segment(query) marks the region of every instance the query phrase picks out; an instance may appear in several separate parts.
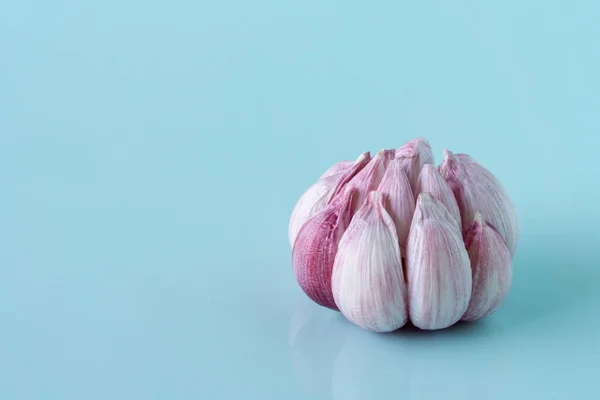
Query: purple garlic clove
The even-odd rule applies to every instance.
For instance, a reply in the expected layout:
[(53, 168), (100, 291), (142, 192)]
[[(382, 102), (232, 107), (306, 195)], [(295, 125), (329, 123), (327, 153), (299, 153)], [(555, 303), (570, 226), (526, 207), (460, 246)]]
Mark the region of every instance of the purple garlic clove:
[(433, 164), (426, 164), (421, 171), (417, 183), (417, 191), (416, 196), (423, 192), (428, 193), (442, 203), (457, 222), (460, 229), (461, 227), (461, 217), (459, 208), (455, 196), (447, 183)]
[(429, 142), (425, 139), (421, 138), (417, 138), (400, 147), (396, 152), (396, 158), (400, 160), (401, 165), (409, 180), (413, 194), (418, 195), (417, 188), (417, 183), (418, 177), (424, 165), (435, 163)]
[(400, 250), (394, 222), (383, 206), (382, 195), (378, 192), (371, 192), (365, 203), (357, 213), (341, 239), (335, 261), (332, 280), (332, 286), (335, 302), (342, 313), (349, 321), (367, 330), (378, 332), (394, 331), (403, 326), (407, 321), (406, 287), (402, 267)]
[(464, 240), (470, 258), (472, 273), (472, 294), (468, 308), (461, 320), (468, 321), (478, 320), (491, 314), (498, 308), (508, 294), (512, 280), (512, 269), (511, 256), (500, 234), (489, 224), (485, 221), (480, 213), (476, 213), (474, 220), (465, 233)]
[(377, 190), (382, 194), (385, 208), (388, 212), (394, 222), (399, 241), (400, 247), (404, 251), (408, 235), (415, 208), (415, 203), (413, 194), (407, 177), (405, 173), (402, 169), (400, 160), (396, 159), (391, 161)]
[(440, 173), (448, 183), (454, 194), (461, 213), (462, 229), (466, 230), (474, 219), (477, 212), (481, 213), (482, 217), (494, 227), (496, 228), (504, 240), (512, 257), (515, 253), (519, 234), (519, 224), (514, 206), (506, 190), (497, 178), (468, 155), (455, 154), (444, 149), (444, 159), (439, 168)]
[(347, 188), (354, 191), (356, 195), (353, 200), (352, 213), (353, 214), (362, 206), (370, 192), (376, 190), (380, 183), (391, 160), (393, 160), (395, 151), (393, 150), (381, 150), (371, 159), (369, 163), (348, 182)]
[(418, 198), (407, 244), (406, 257), (408, 288), (409, 316), (412, 323), (419, 328), (428, 330), (441, 329), (452, 325), (461, 319), (467, 309), (470, 300), (472, 280), (469, 257), (464, 244), (461, 233), (454, 218), (440, 202), (426, 193), (421, 193)]
[(310, 187), (301, 197), (297, 203), (293, 211), (290, 219), (288, 235), (291, 246), (293, 247), (296, 237), (302, 226), (309, 218), (320, 211), (322, 211), (353, 177), (368, 164), (370, 160), (370, 155), (368, 151), (359, 156), (352, 166), (335, 174), (323, 177)]
[(334, 201), (322, 211), (312, 216), (302, 227), (296, 238), (292, 252), (292, 262), (297, 281), (305, 293), (314, 301), (320, 305), (337, 310), (331, 287), (331, 278), (334, 261), (338, 250), (338, 243), (351, 220), (351, 208), (354, 192), (347, 190), (336, 197)]

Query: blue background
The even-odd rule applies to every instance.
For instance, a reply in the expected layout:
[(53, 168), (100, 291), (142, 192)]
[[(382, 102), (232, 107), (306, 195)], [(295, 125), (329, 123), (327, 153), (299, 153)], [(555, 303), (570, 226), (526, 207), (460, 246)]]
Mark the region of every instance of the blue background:
[[(0, 4), (0, 361), (0, 399), (344, 399), (574, 399), (599, 397), (597, 378), (600, 367), (600, 233), (600, 166), (597, 160), (600, 123), (600, 3), (596, 1), (423, 1), (170, 1), (2, 1)], [(483, 322), (429, 334), (412, 330), (380, 336), (357, 329), (338, 314), (313, 305), (295, 284), (287, 235), (288, 217), (298, 197), (329, 165), (368, 150), (396, 147), (419, 135), (430, 139), (439, 163), (442, 148), (469, 153), (504, 181), (517, 206), (522, 228), (512, 291), (501, 310)]]

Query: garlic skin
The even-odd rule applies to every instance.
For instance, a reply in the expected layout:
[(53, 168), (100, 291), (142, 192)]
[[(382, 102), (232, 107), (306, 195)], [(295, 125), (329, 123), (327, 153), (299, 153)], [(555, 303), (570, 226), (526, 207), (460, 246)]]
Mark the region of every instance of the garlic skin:
[(395, 154), (396, 158), (400, 160), (401, 165), (408, 178), (411, 185), (411, 188), (415, 196), (418, 195), (417, 186), (417, 182), (420, 172), (425, 164), (434, 164), (435, 162), (431, 147), (428, 141), (423, 138), (417, 138), (405, 144), (398, 149)]
[(333, 269), (332, 286), (335, 302), (342, 314), (351, 322), (365, 329), (376, 332), (387, 332), (397, 330), (407, 322), (407, 312), (406, 289), (399, 245), (394, 222), (384, 207), (382, 194), (376, 191), (370, 193), (367, 200), (354, 217), (340, 242)]
[(465, 233), (464, 238), (465, 244), (470, 257), (472, 273), (472, 294), (468, 308), (461, 320), (466, 321), (474, 321), (486, 317), (495, 311), (504, 300), (508, 293), (512, 282), (512, 270), (511, 255), (500, 234), (489, 224), (485, 221), (480, 213), (476, 213), (474, 220)]
[(426, 193), (421, 193), (418, 198), (407, 244), (406, 257), (408, 287), (409, 317), (412, 323), (419, 328), (429, 330), (446, 328), (459, 321), (467, 309), (471, 295), (472, 280), (469, 256), (465, 248), (461, 233), (454, 218), (442, 203)]
[(331, 170), (341, 169), (337, 164), (332, 167), (314, 184), (301, 196), (292, 213), (289, 224), (288, 235), (291, 247), (293, 247), (298, 233), (306, 221), (312, 216), (320, 211), (322, 211), (353, 177), (367, 165), (371, 159), (369, 151), (361, 154), (353, 164), (349, 168), (343, 169), (336, 173)]
[(459, 228), (461, 228), (461, 217), (459, 208), (455, 197), (451, 189), (434, 165), (430, 164), (423, 165), (423, 167), (417, 181), (417, 194), (424, 192), (428, 193), (442, 203), (458, 223)]
[(351, 190), (347, 190), (335, 198), (333, 202), (322, 211), (312, 216), (302, 227), (296, 238), (292, 252), (292, 262), (297, 281), (305, 294), (318, 304), (331, 309), (338, 310), (332, 293), (331, 278), (335, 258), (338, 251), (338, 244), (351, 219), (351, 207), (354, 194)]
[(319, 179), (322, 179), (336, 174), (344, 171), (351, 167), (354, 163), (354, 161), (348, 160), (344, 161), (342, 161), (337, 163), (333, 165), (324, 173), (323, 173)]
[(514, 205), (507, 192), (497, 178), (468, 155), (456, 154), (444, 149), (444, 159), (439, 168), (440, 173), (448, 183), (454, 194), (461, 213), (462, 229), (466, 230), (474, 219), (477, 212), (481, 213), (482, 217), (490, 224), (497, 229), (507, 246), (512, 257), (515, 253), (519, 234), (519, 224)]
[(415, 208), (415, 202), (408, 178), (402, 168), (401, 160), (395, 159), (390, 162), (377, 190), (383, 195), (383, 204), (394, 222), (401, 250), (405, 249), (406, 244)]
[(381, 150), (371, 159), (369, 163), (352, 178), (347, 184), (347, 188), (355, 192), (352, 208), (352, 214), (356, 213), (361, 206), (362, 206), (370, 192), (376, 190), (382, 179), (391, 160), (393, 160), (395, 152), (394, 150)]

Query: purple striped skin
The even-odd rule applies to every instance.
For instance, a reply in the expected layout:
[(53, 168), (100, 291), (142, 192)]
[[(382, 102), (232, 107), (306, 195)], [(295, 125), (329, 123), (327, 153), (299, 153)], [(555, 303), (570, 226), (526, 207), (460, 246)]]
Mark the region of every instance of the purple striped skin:
[(461, 233), (454, 219), (440, 202), (426, 193), (421, 193), (418, 198), (407, 244), (406, 259), (408, 288), (409, 318), (416, 327), (427, 330), (443, 329), (452, 325), (461, 319), (467, 309), (471, 295), (472, 280), (469, 257), (464, 244)]
[(332, 292), (331, 279), (334, 262), (337, 253), (339, 241), (350, 222), (352, 202), (355, 195), (352, 190), (347, 190), (335, 198), (333, 202), (322, 211), (312, 216), (302, 227), (296, 238), (292, 252), (292, 262), (297, 281), (307, 296), (320, 305), (338, 311)]
[(381, 182), (377, 190), (382, 194), (384, 206), (394, 222), (402, 254), (404, 255), (405, 247), (409, 232), (415, 208), (415, 202), (408, 178), (402, 169), (400, 160), (396, 159), (391, 161)]
[(293, 247), (298, 233), (304, 224), (310, 217), (323, 210), (332, 202), (335, 196), (341, 192), (351, 179), (369, 163), (371, 159), (369, 152), (365, 152), (349, 167), (339, 172), (320, 179), (307, 190), (299, 199), (294, 209), (290, 218), (288, 234), (291, 247)]
[(321, 179), (325, 178), (329, 176), (335, 175), (346, 170), (351, 167), (354, 163), (354, 161), (348, 160), (346, 161), (342, 161), (337, 163), (333, 165), (324, 173), (323, 174), (319, 179)]
[(348, 182), (347, 187), (355, 192), (352, 208), (352, 216), (363, 205), (369, 193), (376, 190), (382, 179), (391, 160), (393, 160), (395, 152), (394, 150), (381, 150), (373, 157), (369, 163)]
[(497, 310), (508, 294), (512, 281), (512, 270), (511, 255), (502, 238), (495, 228), (485, 221), (481, 214), (477, 213), (474, 220), (465, 233), (464, 239), (471, 263), (472, 273), (472, 294), (468, 308), (461, 320), (466, 321), (474, 321), (485, 317)]
[(423, 138), (417, 138), (401, 146), (396, 152), (395, 156), (399, 161), (410, 182), (412, 191), (418, 197), (417, 184), (418, 177), (424, 165), (436, 163), (429, 142)]
[(417, 195), (423, 192), (428, 193), (442, 203), (457, 222), (460, 230), (462, 228), (460, 211), (455, 197), (450, 187), (433, 164), (425, 164), (419, 175), (417, 183)]
[(364, 329), (376, 332), (388, 332), (400, 329), (407, 321), (406, 286), (401, 261), (401, 255), (394, 222), (383, 206), (383, 195), (375, 191), (370, 193), (365, 203), (357, 213), (340, 241), (338, 253), (335, 260), (332, 281), (332, 287), (335, 301), (341, 312), (348, 320)]
[(461, 213), (462, 229), (466, 230), (474, 219), (477, 212), (481, 213), (482, 217), (498, 230), (505, 242), (512, 257), (515, 253), (519, 234), (519, 224), (514, 205), (506, 190), (497, 178), (468, 155), (462, 154), (456, 154), (444, 149), (444, 160), (438, 168), (441, 174), (448, 183), (454, 194)]

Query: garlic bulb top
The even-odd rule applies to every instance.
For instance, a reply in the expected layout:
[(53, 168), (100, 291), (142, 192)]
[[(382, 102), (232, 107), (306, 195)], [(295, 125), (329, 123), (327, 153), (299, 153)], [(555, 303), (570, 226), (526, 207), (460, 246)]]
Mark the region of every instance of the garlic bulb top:
[(305, 293), (318, 304), (341, 312), (351, 322), (365, 329), (380, 332), (397, 330), (408, 321), (422, 329), (442, 329), (460, 320), (471, 321), (485, 317), (496, 310), (507, 295), (512, 279), (511, 258), (516, 249), (519, 228), (515, 209), (505, 189), (493, 175), (469, 156), (444, 150), (444, 160), (438, 168), (433, 167), (434, 160), (429, 142), (419, 137), (396, 150), (382, 150), (371, 158), (368, 152), (361, 154), (356, 161), (343, 161), (333, 165), (302, 195), (291, 216), (289, 230), (293, 266), (297, 281)]

